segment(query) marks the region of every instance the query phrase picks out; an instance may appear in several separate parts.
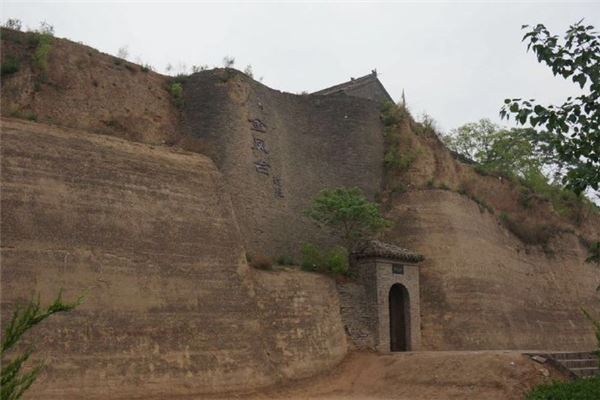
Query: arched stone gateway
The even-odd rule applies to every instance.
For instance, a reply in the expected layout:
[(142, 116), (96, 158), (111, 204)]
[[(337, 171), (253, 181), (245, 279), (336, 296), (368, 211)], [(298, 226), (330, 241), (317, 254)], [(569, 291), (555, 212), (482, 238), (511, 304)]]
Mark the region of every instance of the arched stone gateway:
[(359, 347), (371, 347), (381, 352), (410, 351), (419, 350), (421, 338), (420, 325), (419, 278), (418, 263), (423, 260), (423, 256), (397, 246), (377, 241), (370, 241), (358, 252), (354, 254), (350, 269), (351, 274), (357, 278), (355, 282), (337, 284), (340, 295), (342, 316), (348, 334)]
[(397, 283), (392, 286), (389, 292), (389, 297), (388, 301), (389, 305), (390, 344), (390, 351), (406, 351), (409, 349), (408, 345), (410, 338), (410, 300), (407, 289), (402, 285)]

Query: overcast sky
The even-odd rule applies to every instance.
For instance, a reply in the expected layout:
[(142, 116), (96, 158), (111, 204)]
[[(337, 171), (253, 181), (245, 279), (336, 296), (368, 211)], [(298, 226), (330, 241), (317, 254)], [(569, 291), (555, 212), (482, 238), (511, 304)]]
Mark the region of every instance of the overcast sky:
[(543, 23), (554, 32), (561, 34), (572, 24), (583, 18), (588, 23), (600, 28), (600, 3), (521, 3), (447, 2), (424, 3), (320, 2), (303, 3), (199, 2), (16, 2), (4, 0), (1, 5), (2, 21), (10, 17), (21, 19), (25, 27), (36, 28), (43, 19), (54, 26), (56, 36), (82, 42), (107, 53), (116, 54), (120, 47), (128, 46), (131, 61), (141, 60), (163, 73), (168, 63), (174, 64), (221, 66), (224, 55), (235, 57), (235, 66), (240, 69), (251, 63), (256, 78), (263, 77), (263, 83), (272, 88), (294, 93), (314, 91), (365, 74), (376, 68), (381, 80), (395, 100), (399, 101), (404, 88), (409, 107), (416, 116), (427, 111), (444, 132), (484, 117), (499, 123), (498, 112), (505, 97), (527, 97), (557, 103), (578, 90), (574, 84), (553, 76), (547, 67), (539, 64), (521, 41), (521, 25)]

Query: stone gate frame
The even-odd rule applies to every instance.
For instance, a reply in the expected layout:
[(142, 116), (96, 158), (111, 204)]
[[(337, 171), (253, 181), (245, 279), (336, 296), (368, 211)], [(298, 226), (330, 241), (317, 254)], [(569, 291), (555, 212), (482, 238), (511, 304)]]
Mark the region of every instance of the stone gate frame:
[(351, 272), (364, 287), (366, 298), (365, 307), (367, 308), (366, 313), (371, 316), (370, 327), (377, 351), (387, 353), (391, 351), (390, 325), (390, 305), (389, 301), (390, 291), (395, 284), (401, 284), (409, 298), (404, 300), (405, 310), (404, 315), (409, 314), (405, 317), (404, 326), (406, 337), (406, 351), (415, 351), (420, 349), (421, 343), (420, 318), (419, 271), (418, 263), (423, 260), (423, 256), (397, 246), (377, 241), (370, 241), (357, 253), (353, 255), (353, 261), (351, 267)]

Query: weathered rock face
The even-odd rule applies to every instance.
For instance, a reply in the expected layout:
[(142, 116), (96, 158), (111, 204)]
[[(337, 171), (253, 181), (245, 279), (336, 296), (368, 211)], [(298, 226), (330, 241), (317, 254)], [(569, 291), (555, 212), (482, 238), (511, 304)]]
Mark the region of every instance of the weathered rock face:
[(67, 131), (36, 124), (2, 120), (2, 185), (1, 224), (2, 246), (2, 317), (5, 322), (17, 302), (27, 300), (38, 291), (47, 302), (63, 287), (67, 299), (85, 294), (85, 303), (69, 314), (55, 316), (41, 324), (28, 339), (34, 341), (49, 363), (43, 377), (33, 388), (32, 394), (53, 398), (110, 398), (152, 395), (171, 395), (244, 389), (273, 383), (281, 379), (304, 376), (332, 366), (345, 354), (346, 346), (334, 284), (326, 278), (302, 273), (261, 273), (249, 270), (228, 195), (224, 191), (220, 176), (210, 158), (76, 131)]
[(17, 73), (3, 76), (0, 93), (2, 102), (1, 116), (29, 118), (42, 122), (82, 129), (88, 132), (102, 133), (135, 141), (156, 144), (176, 141), (178, 112), (169, 90), (169, 77), (155, 73), (130, 62), (102, 53), (95, 49), (63, 39), (52, 38), (45, 70), (36, 67), (33, 58), (37, 43), (35, 34), (14, 31), (2, 28), (1, 43), (3, 55), (20, 61)]
[(383, 142), (382, 128), (376, 103), (344, 95), (326, 96), (300, 96), (279, 92), (253, 81), (235, 71), (221, 70), (195, 74), (185, 82), (185, 117), (188, 134), (208, 142), (209, 153), (222, 173), (232, 200), (248, 250), (253, 254), (275, 256), (294, 253), (302, 242), (331, 243), (331, 235), (317, 228), (301, 214), (321, 189), (343, 186), (359, 186), (371, 199), (382, 188)]
[(596, 288), (600, 283), (600, 273), (596, 266), (585, 262), (587, 252), (574, 235), (566, 234), (554, 238), (549, 248), (553, 250), (553, 254), (547, 254), (542, 249), (528, 248), (503, 227), (493, 215), (486, 211), (481, 211), (475, 202), (458, 194), (442, 190), (426, 190), (406, 193), (398, 197), (389, 216), (398, 222), (390, 236), (401, 244), (426, 255), (425, 261), (420, 264), (421, 283), (422, 347), (429, 350), (488, 349), (547, 349), (584, 350), (594, 348), (595, 340), (591, 325), (581, 312), (582, 307), (596, 316), (600, 311)]

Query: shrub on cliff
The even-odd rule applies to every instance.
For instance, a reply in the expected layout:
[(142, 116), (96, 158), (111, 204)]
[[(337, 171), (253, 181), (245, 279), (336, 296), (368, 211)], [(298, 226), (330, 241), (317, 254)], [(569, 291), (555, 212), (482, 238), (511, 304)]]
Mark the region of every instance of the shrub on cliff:
[(325, 252), (322, 251), (314, 245), (310, 244), (303, 244), (301, 251), (302, 255), (302, 261), (301, 265), (303, 269), (307, 271), (340, 274), (347, 274), (349, 265), (348, 258), (348, 253), (347, 249), (341, 246), (336, 246)]
[(347, 188), (342, 187), (322, 190), (317, 197), (313, 199), (311, 206), (305, 210), (305, 214), (317, 223), (330, 229), (334, 235), (339, 237), (343, 241), (346, 248), (352, 252), (360, 242), (371, 238), (386, 227), (389, 226), (389, 222), (381, 215), (378, 205), (367, 200), (359, 188)]
[(22, 353), (14, 356), (11, 360), (7, 359), (7, 354), (19, 341), (24, 334), (36, 325), (55, 313), (71, 311), (81, 303), (82, 297), (72, 303), (63, 303), (61, 293), (59, 293), (55, 301), (44, 310), (40, 306), (39, 296), (37, 301), (32, 301), (24, 308), (17, 308), (5, 329), (1, 342), (0, 356), (2, 360), (2, 368), (0, 374), (1, 385), (0, 396), (0, 400), (12, 400), (19, 399), (28, 388), (33, 384), (43, 367), (43, 363), (38, 364), (27, 372), (23, 373), (21, 369), (33, 352), (33, 348), (28, 348)]
[(178, 82), (173, 82), (169, 87), (169, 91), (171, 95), (175, 102), (175, 105), (180, 109), (183, 105), (183, 87), (182, 83)]

